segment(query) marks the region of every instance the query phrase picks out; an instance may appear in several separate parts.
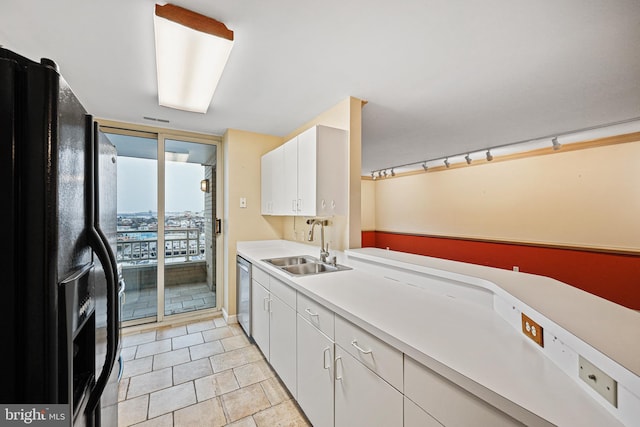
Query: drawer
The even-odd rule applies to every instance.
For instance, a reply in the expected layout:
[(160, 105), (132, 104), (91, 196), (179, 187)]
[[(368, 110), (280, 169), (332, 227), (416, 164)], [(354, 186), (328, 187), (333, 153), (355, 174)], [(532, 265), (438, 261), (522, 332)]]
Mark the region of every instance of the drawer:
[(347, 321), (339, 316), (335, 316), (335, 342), (355, 358), (381, 377), (398, 390), (403, 391), (403, 354), (399, 351), (367, 332)]
[(334, 338), (334, 313), (330, 310), (303, 294), (299, 293), (297, 295), (297, 310), (300, 316), (308, 321), (322, 332), (328, 337), (333, 340)]
[(466, 425), (489, 426), (495, 427), (504, 426), (523, 426), (519, 422), (438, 374), (406, 356), (405, 361), (405, 386), (404, 393), (406, 397), (414, 402), (430, 415), (445, 426)]
[(252, 267), (252, 279), (259, 283), (268, 290), (269, 288), (269, 274), (258, 268), (254, 265)]
[(291, 287), (273, 276), (270, 276), (269, 281), (270, 289), (271, 293), (281, 299), (285, 303), (295, 310), (296, 308), (296, 290)]

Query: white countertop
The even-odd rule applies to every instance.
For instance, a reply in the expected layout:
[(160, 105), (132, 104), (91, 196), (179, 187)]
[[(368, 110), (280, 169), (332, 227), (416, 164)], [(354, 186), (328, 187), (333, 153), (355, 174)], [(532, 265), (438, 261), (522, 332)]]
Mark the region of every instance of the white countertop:
[[(339, 315), (377, 336), (391, 345), (497, 407), (533, 426), (542, 421), (533, 414), (553, 424), (564, 426), (618, 426), (623, 425), (549, 359), (543, 356), (533, 344), (492, 310), (467, 301), (441, 296), (358, 269), (301, 277), (291, 276), (260, 260), (267, 258), (305, 254), (317, 256), (320, 248), (287, 241), (238, 242), (238, 254), (246, 258), (260, 268), (281, 279), (297, 290), (325, 305)], [(524, 292), (521, 288), (534, 285), (529, 278), (514, 284), (510, 279), (475, 270), (468, 264), (456, 266), (442, 264), (438, 268), (472, 276), (479, 274), (482, 280), (498, 280), (501, 288), (517, 297)], [(419, 259), (388, 253), (390, 261), (421, 263)], [(347, 253), (364, 252), (364, 256), (380, 256), (375, 250), (364, 249)], [(338, 253), (340, 263), (349, 265), (345, 254)]]

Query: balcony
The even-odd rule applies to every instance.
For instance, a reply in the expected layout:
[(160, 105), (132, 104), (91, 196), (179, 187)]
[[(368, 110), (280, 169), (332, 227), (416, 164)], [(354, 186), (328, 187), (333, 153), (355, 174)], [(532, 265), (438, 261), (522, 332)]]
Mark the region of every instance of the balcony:
[[(168, 315), (216, 307), (215, 286), (207, 280), (207, 255), (205, 233), (198, 228), (167, 228), (165, 232), (164, 262), (165, 304), (164, 314)], [(157, 232), (153, 230), (122, 230), (117, 232), (117, 262), (122, 265), (124, 279), (127, 285), (125, 302), (121, 316), (124, 321), (154, 316), (157, 314), (157, 279), (158, 251)]]

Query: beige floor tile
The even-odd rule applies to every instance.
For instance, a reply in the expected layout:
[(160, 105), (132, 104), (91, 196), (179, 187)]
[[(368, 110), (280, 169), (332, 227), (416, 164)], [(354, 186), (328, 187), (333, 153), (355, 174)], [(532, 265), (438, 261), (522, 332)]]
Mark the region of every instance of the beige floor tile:
[(237, 367), (263, 359), (262, 353), (258, 349), (256, 346), (250, 346), (212, 356), (210, 359), (214, 372), (219, 372)]
[(118, 427), (124, 427), (129, 426), (146, 420), (149, 397), (147, 394), (134, 399), (129, 399), (118, 404)]
[(286, 388), (282, 383), (277, 377), (273, 377), (266, 380), (260, 383), (267, 397), (272, 405), (276, 405), (292, 398)]
[(157, 338), (158, 340), (171, 338), (187, 334), (187, 329), (185, 325), (182, 326), (162, 328), (157, 330)]
[(282, 403), (264, 410), (253, 415), (253, 417), (258, 427), (306, 427), (311, 426), (293, 400), (288, 400)]
[(262, 388), (259, 384), (255, 384), (226, 394), (221, 397), (227, 415), (230, 421), (235, 421), (262, 410), (271, 406)]
[(220, 327), (227, 326), (227, 324), (223, 317), (218, 317), (213, 319), (214, 323), (216, 327)]
[(211, 427), (220, 427), (226, 425), (226, 419), (220, 400), (217, 398), (213, 398), (197, 404), (178, 410), (174, 414), (174, 427), (181, 427), (204, 426)]
[(137, 346), (130, 346), (132, 347), (122, 348), (120, 355), (125, 362), (134, 359), (136, 354), (137, 348)]
[(188, 382), (179, 385), (158, 391), (150, 394), (149, 405), (149, 418), (154, 418), (159, 416), (185, 407), (196, 403), (195, 389), (194, 388), (193, 382)]
[(197, 331), (197, 333), (185, 335), (173, 338), (172, 339), (172, 344), (174, 350), (186, 347), (193, 345), (202, 344), (204, 341), (201, 333)]
[(237, 323), (233, 323), (235, 324), (230, 324), (229, 327), (234, 335), (246, 335), (244, 331), (241, 326)]
[(173, 427), (174, 423), (173, 422), (173, 414), (169, 413), (159, 417), (154, 418), (150, 420), (137, 424), (132, 427)]
[(247, 337), (243, 335), (239, 335), (226, 338), (222, 339), (221, 342), (225, 349), (225, 351), (230, 351), (249, 346), (250, 343)]
[(216, 326), (213, 320), (205, 320), (207, 321), (203, 321), (187, 325), (187, 330), (189, 334), (202, 331), (216, 328)]
[(140, 333), (137, 333), (129, 335), (122, 336), (122, 347), (124, 348), (136, 345), (152, 342), (156, 340), (156, 330), (152, 331)]
[(220, 373), (200, 378), (195, 380), (195, 385), (197, 397), (199, 402), (239, 389), (239, 386), (235, 376), (232, 370), (228, 370)]
[(252, 416), (249, 416), (227, 425), (227, 427), (256, 427), (256, 424)]
[(134, 397), (149, 393), (169, 387), (173, 385), (172, 380), (172, 368), (166, 368), (161, 370), (148, 373), (132, 377), (130, 380), (127, 394), (127, 398)]
[(164, 340), (156, 341), (149, 343), (138, 345), (137, 348), (136, 357), (137, 359), (169, 351), (171, 351), (171, 339), (166, 339)]
[(156, 370), (162, 369), (168, 367), (177, 365), (191, 361), (188, 347), (176, 350), (172, 351), (155, 355), (153, 358), (153, 369)]
[(214, 329), (207, 330), (202, 332), (205, 342), (215, 341), (230, 337), (234, 335), (231, 328), (224, 326), (226, 327), (221, 327)]
[(127, 361), (124, 363), (123, 378), (125, 378), (147, 373), (152, 371), (153, 358), (154, 357), (150, 356), (145, 358)]
[(178, 365), (173, 367), (173, 381), (175, 385), (213, 374), (213, 372), (209, 358), (206, 358)]
[(118, 386), (118, 402), (120, 402), (126, 399), (126, 395), (127, 393), (129, 382), (129, 378), (122, 378), (119, 383)]
[(211, 342), (207, 342), (189, 347), (190, 357), (191, 355), (191, 360), (195, 360), (211, 356), (222, 353), (225, 351), (220, 341), (213, 341)]
[(274, 372), (265, 360), (261, 360), (259, 361), (250, 363), (233, 369), (233, 371), (238, 381), (238, 384), (242, 387), (260, 382), (272, 377), (276, 374)]

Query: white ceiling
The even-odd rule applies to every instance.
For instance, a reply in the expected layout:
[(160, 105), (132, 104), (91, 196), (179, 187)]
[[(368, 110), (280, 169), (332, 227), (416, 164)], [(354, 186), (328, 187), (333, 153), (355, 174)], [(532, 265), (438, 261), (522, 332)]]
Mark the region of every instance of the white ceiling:
[(58, 63), (64, 76), (89, 111), (99, 117), (144, 124), (158, 124), (142, 119), (147, 116), (170, 120), (167, 127), (217, 134), (231, 128), (283, 136), (347, 97), (354, 96), (369, 101), (363, 111), (363, 174), (376, 169), (623, 120), (640, 117), (640, 0), (466, 0), (326, 0), (319, 2), (300, 0), (179, 0), (174, 3), (225, 22), (235, 33), (235, 45), (207, 115), (169, 109), (157, 105), (152, 0), (3, 0), (0, 15), (0, 44), (33, 59), (49, 57)]

